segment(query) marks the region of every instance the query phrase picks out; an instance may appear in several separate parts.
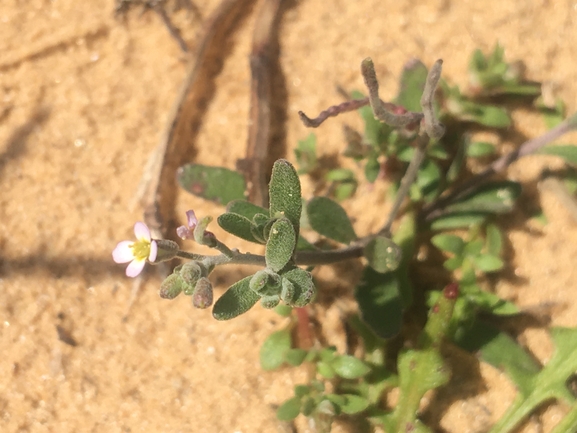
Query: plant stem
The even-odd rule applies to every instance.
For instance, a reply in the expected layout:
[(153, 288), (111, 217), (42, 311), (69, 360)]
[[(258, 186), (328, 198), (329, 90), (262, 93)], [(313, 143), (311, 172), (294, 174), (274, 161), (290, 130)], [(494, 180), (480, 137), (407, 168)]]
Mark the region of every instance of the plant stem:
[(511, 164), (521, 158), (531, 154), (565, 134), (577, 128), (577, 113), (576, 113), (549, 131), (539, 137), (529, 140), (524, 143), (517, 149), (503, 156), (495, 161), (483, 171), (467, 181), (458, 186), (449, 194), (431, 203), (423, 208), (421, 216), (423, 220), (429, 221), (437, 217), (442, 213), (442, 209), (451, 203), (456, 201), (472, 192), (483, 182), (496, 173), (504, 170)]
[(378, 234), (388, 237), (391, 237), (391, 227), (405, 198), (409, 191), (410, 187), (415, 180), (417, 176), (419, 168), (425, 156), (427, 146), (429, 142), (429, 137), (426, 133), (418, 136), (417, 145), (414, 155), (401, 181), (400, 187), (397, 193), (395, 201), (384, 226), (379, 230)]

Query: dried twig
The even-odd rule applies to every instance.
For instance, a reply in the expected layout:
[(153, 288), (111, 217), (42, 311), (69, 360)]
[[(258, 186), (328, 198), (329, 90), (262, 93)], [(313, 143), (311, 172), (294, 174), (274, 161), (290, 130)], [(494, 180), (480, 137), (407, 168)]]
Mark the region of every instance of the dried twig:
[[(171, 219), (166, 217), (174, 206), (176, 186), (174, 174), (184, 152), (197, 133), (201, 116), (206, 107), (207, 95), (213, 87), (214, 79), (222, 66), (223, 47), (240, 14), (246, 11), (246, 7), (253, 0), (223, 0), (217, 9), (207, 21), (204, 34), (195, 57), (192, 61), (171, 112), (168, 125), (165, 130), (152, 160), (151, 166), (143, 178), (144, 189), (139, 195), (144, 211), (144, 219), (155, 238), (164, 238), (166, 228), (163, 223)], [(165, 214), (162, 216), (161, 201), (163, 202)]]
[(423, 117), (423, 113), (408, 112), (402, 113), (395, 113), (388, 110), (379, 97), (379, 86), (374, 68), (374, 64), (369, 57), (361, 62), (361, 71), (366, 85), (369, 91), (369, 99), (375, 118), (385, 123), (394, 127), (401, 128), (420, 122)]
[(268, 204), (267, 171), (268, 149), (270, 138), (271, 120), (271, 41), (274, 29), (277, 22), (280, 5), (282, 0), (267, 0), (260, 8), (255, 25), (253, 36), (252, 50), (250, 56), (251, 77), (250, 118), (246, 157), (239, 162), (239, 167), (244, 171), (248, 192), (248, 201), (267, 208)]
[[(315, 118), (309, 118), (303, 111), (299, 111), (298, 114), (301, 120), (306, 127), (316, 128), (322, 124), (328, 117), (335, 117), (342, 113), (352, 111), (367, 105), (369, 104), (369, 97), (361, 99), (346, 101), (340, 104), (332, 106), (322, 112)], [(386, 104), (392, 106), (394, 104)]]

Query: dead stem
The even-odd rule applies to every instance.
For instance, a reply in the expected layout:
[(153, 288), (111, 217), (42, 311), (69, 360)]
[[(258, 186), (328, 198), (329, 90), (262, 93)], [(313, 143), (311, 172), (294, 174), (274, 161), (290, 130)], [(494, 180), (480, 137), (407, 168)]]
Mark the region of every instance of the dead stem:
[(253, 203), (264, 207), (268, 206), (267, 172), (268, 148), (270, 139), (271, 117), (271, 41), (276, 23), (277, 23), (281, 0), (270, 0), (262, 4), (258, 14), (253, 35), (252, 50), (250, 56), (251, 78), (250, 107), (249, 129), (246, 156), (244, 160), (239, 161), (239, 166), (245, 174), (248, 192), (248, 200)]

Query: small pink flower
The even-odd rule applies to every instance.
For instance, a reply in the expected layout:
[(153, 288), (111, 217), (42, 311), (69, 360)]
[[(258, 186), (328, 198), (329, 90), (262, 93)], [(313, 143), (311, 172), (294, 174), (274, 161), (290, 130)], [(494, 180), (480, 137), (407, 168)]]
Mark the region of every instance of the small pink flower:
[[(195, 239), (194, 233), (196, 229), (199, 222), (193, 210), (189, 210), (186, 212), (187, 218), (187, 226), (181, 226), (177, 228), (177, 234), (180, 238), (184, 240), (189, 239)], [(211, 232), (207, 230), (203, 230), (202, 240), (196, 239), (199, 244), (213, 246), (214, 242), (216, 239), (215, 235)], [(201, 221), (201, 225), (206, 226), (211, 219), (209, 219), (207, 223), (205, 220), (210, 217), (206, 217)]]
[(137, 241), (123, 241), (117, 244), (116, 248), (112, 251), (113, 259), (116, 263), (126, 263), (130, 262), (126, 269), (126, 275), (130, 277), (135, 277), (139, 275), (143, 269), (147, 258), (151, 263), (156, 259), (158, 248), (156, 241), (152, 240), (149, 228), (143, 222), (137, 222), (134, 227), (134, 231)]
[(179, 226), (176, 231), (178, 236), (183, 240), (190, 239), (194, 239), (194, 235), (193, 233), (198, 221), (195, 214), (194, 210), (189, 210), (186, 212), (187, 218), (187, 226)]

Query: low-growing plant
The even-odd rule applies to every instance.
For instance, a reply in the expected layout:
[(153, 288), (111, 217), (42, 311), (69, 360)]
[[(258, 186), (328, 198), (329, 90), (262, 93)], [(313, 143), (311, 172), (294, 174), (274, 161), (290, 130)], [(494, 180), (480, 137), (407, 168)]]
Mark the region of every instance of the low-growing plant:
[[(556, 399), (572, 408), (555, 429), (557, 433), (577, 430), (577, 405), (567, 383), (577, 371), (577, 329), (553, 328), (551, 334), (556, 350), (548, 365), (542, 366), (513, 338), (486, 319), (495, 316), (516, 317), (523, 313), (515, 304), (489, 291), (487, 282), (507, 266), (500, 217), (513, 211), (524, 188), (519, 182), (493, 176), (518, 159), (532, 153), (556, 155), (573, 165), (577, 160), (577, 146), (548, 144), (577, 126), (577, 114), (564, 120), (564, 106), (559, 100), (547, 106), (541, 97), (539, 84), (525, 81), (516, 66), (505, 61), (503, 50), (498, 44), (490, 55), (474, 52), (470, 65), (471, 86), (465, 92), (441, 79), (442, 60), (435, 62), (429, 70), (418, 60), (409, 61), (403, 70), (398, 95), (392, 102), (382, 102), (373, 62), (365, 58), (360, 67), (369, 96), (353, 91), (350, 100), (329, 108), (315, 118), (298, 113), (306, 126), (316, 128), (330, 117), (357, 110), (364, 122), (364, 132), (345, 125), (343, 155), (362, 167), (365, 179), (356, 179), (356, 172), (339, 166), (324, 172), (314, 133), (299, 142), (295, 152), (296, 168), (285, 158), (274, 162), (268, 190), (268, 208), (244, 200), (244, 177), (229, 169), (191, 164), (178, 170), (178, 183), (189, 192), (228, 205), (216, 221), (221, 229), (243, 240), (264, 246), (264, 254), (244, 252), (222, 242), (208, 227), (213, 217), (197, 218), (193, 211), (187, 212), (187, 224), (176, 229), (179, 237), (215, 249), (219, 254), (202, 255), (182, 250), (177, 242), (153, 238), (144, 223), (135, 224), (136, 241), (122, 241), (112, 253), (116, 262), (129, 264), (125, 273), (134, 278), (147, 262), (158, 263), (178, 258), (183, 260), (161, 284), (160, 297), (174, 299), (181, 293), (191, 297), (195, 308), (209, 308), (213, 303), (213, 291), (209, 276), (216, 267), (227, 264), (256, 265), (261, 268), (231, 285), (213, 305), (212, 315), (218, 320), (229, 320), (247, 312), (257, 303), (288, 318), (284, 327), (270, 335), (261, 348), (261, 366), (266, 370), (307, 364), (308, 382), (295, 387), (294, 396), (278, 407), (278, 419), (289, 421), (301, 414), (311, 419), (319, 432), (328, 432), (336, 416), (352, 416), (362, 432), (379, 426), (387, 432), (432, 432), (421, 417), (420, 408), (424, 394), (447, 383), (451, 374), (440, 347), (451, 343), (480, 355), (481, 360), (504, 370), (518, 389), (517, 398), (490, 432), (511, 432), (542, 403)], [(314, 279), (314, 268), (355, 259), (365, 264), (353, 293), (359, 310), (346, 322), (358, 339), (360, 351), (339, 354), (335, 348), (315, 344), (309, 325), (310, 306), (324, 287)], [(501, 130), (513, 125), (506, 105), (512, 98), (525, 102), (543, 113), (550, 132), (524, 143), (512, 153), (497, 157), (499, 144), (475, 140), (471, 127)], [(354, 196), (359, 183), (388, 182), (393, 203), (389, 213), (372, 233), (359, 237), (341, 202)], [(300, 176), (314, 175), (324, 194), (302, 198)], [(414, 281), (420, 266), (436, 266), (438, 278), (425, 284)], [(399, 396), (393, 408), (386, 404), (386, 396), (397, 387)], [(414, 261), (416, 254), (425, 247), (429, 260)], [(576, 186), (574, 172), (567, 170), (568, 186)], [(310, 242), (312, 231), (322, 241)], [(473, 160), (479, 173), (469, 171)]]

